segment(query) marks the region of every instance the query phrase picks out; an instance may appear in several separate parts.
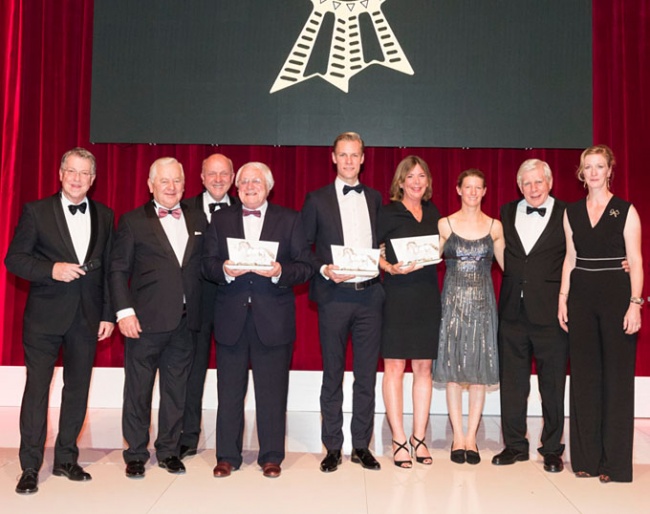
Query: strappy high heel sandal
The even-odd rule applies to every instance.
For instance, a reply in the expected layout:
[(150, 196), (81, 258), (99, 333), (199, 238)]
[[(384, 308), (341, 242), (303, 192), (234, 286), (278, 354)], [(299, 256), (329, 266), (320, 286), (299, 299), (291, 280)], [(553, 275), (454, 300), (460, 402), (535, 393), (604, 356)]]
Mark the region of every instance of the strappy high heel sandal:
[(392, 443), (396, 445), (397, 449), (393, 453), (395, 467), (396, 466), (403, 469), (408, 469), (412, 468), (412, 460), (396, 460), (395, 457), (397, 453), (401, 450), (405, 450), (408, 454), (409, 452), (406, 441), (402, 444), (392, 439)]
[[(419, 439), (412, 434), (410, 441), (412, 455), (418, 463), (426, 465), (432, 465), (432, 459), (431, 455), (422, 457), (417, 455), (417, 451), (420, 446), (423, 446), (428, 452), (428, 448), (426, 444), (423, 439)], [(413, 444), (414, 440), (417, 444)]]

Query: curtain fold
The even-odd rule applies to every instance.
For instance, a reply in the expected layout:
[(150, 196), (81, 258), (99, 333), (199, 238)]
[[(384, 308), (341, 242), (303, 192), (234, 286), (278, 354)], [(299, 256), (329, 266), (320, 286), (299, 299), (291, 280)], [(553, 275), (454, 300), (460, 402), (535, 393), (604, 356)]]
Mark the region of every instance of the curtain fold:
[[(146, 182), (149, 165), (160, 156), (174, 156), (183, 164), (186, 175), (186, 198), (201, 192), (199, 173), (202, 159), (217, 151), (228, 155), (237, 167), (251, 160), (268, 163), (277, 181), (270, 201), (300, 210), (306, 193), (334, 180), (328, 140), (320, 147), (304, 147), (114, 144), (93, 144), (89, 139), (93, 12), (92, 0), (71, 0), (56, 3), (45, 0), (3, 0), (0, 9), (0, 176), (0, 254), (4, 257), (24, 203), (55, 193), (59, 189), (58, 170), (60, 155), (74, 146), (85, 146), (97, 156), (98, 174), (91, 196), (113, 208), (117, 217), (150, 199)], [(650, 33), (650, 0), (593, 0), (593, 61), (594, 141), (611, 145), (618, 159), (613, 192), (632, 201), (640, 212), (643, 225), (650, 228), (650, 212), (644, 199), (650, 180), (643, 166), (650, 144)], [(428, 162), (433, 174), (433, 200), (444, 215), (459, 207), (455, 186), (457, 175), (466, 168), (477, 167), (486, 172), (488, 189), (483, 208), (489, 215), (498, 216), (501, 204), (519, 197), (514, 175), (521, 161), (534, 156), (548, 161), (554, 172), (554, 195), (571, 202), (585, 195), (575, 176), (580, 150), (547, 149), (371, 148), (367, 148), (362, 181), (381, 191), (386, 201), (395, 166), (405, 155), (418, 154)], [(0, 267), (0, 365), (23, 365), (22, 315), (29, 285), (11, 276)], [(307, 287), (297, 288), (297, 337), (292, 367), (301, 370), (321, 370), (316, 309), (307, 299)], [(121, 336), (117, 335), (97, 347), (97, 366), (123, 366), (123, 345)], [(639, 338), (637, 375), (650, 376), (650, 329), (644, 308), (644, 327)], [(650, 261), (650, 246), (644, 241), (643, 252)], [(495, 271), (495, 284), (500, 285), (500, 275)]]

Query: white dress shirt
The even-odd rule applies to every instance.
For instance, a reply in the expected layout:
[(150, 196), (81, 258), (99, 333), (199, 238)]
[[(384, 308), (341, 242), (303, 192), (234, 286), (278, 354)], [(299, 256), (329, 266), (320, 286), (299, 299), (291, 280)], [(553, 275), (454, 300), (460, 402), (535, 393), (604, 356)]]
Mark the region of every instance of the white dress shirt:
[(551, 195), (546, 200), (540, 207), (546, 208), (545, 216), (542, 217), (537, 211), (530, 214), (526, 212), (529, 205), (523, 198), (517, 206), (515, 221), (515, 226), (525, 251), (528, 255), (546, 227), (551, 216), (552, 209), (553, 209), (555, 200)]
[[(226, 203), (228, 206), (232, 204), (230, 202), (230, 198), (227, 193), (222, 199), (218, 201), (213, 198), (207, 190), (202, 194), (202, 203), (204, 212), (209, 223), (211, 220), (212, 213), (210, 213), (209, 206), (210, 203)], [(216, 206), (214, 212), (222, 208), (222, 206)]]
[[(91, 233), (90, 209), (87, 198), (78, 204), (74, 204), (67, 199), (65, 195), (61, 194), (61, 200), (65, 217), (77, 258), (78, 264), (83, 264), (89, 248)], [(80, 205), (84, 203), (88, 204), (84, 214), (79, 210), (73, 215), (68, 207), (71, 205)]]

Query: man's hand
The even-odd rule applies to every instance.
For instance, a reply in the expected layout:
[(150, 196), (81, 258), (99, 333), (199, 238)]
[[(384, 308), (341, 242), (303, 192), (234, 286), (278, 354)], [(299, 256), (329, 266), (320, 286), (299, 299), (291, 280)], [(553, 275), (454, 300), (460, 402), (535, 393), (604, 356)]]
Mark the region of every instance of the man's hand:
[(356, 277), (356, 275), (344, 274), (339, 274), (335, 271), (340, 267), (332, 264), (328, 264), (324, 269), (323, 274), (335, 283), (340, 283), (352, 279)]
[(133, 339), (137, 339), (142, 331), (138, 318), (134, 314), (121, 319), (118, 323), (119, 328), (121, 333), (125, 336)]
[(274, 261), (271, 269), (267, 270), (252, 270), (258, 275), (270, 278), (281, 276), (282, 268), (279, 262)]
[(60, 262), (54, 264), (52, 271), (52, 278), (55, 280), (65, 282), (70, 282), (75, 280), (86, 274), (79, 264)]
[(98, 342), (108, 338), (112, 335), (114, 328), (114, 323), (102, 321), (99, 326), (98, 337)]
[(224, 263), (224, 271), (228, 276), (236, 278), (250, 272), (252, 270), (248, 269), (234, 269), (230, 267), (230, 266), (234, 264), (232, 260), (226, 260)]

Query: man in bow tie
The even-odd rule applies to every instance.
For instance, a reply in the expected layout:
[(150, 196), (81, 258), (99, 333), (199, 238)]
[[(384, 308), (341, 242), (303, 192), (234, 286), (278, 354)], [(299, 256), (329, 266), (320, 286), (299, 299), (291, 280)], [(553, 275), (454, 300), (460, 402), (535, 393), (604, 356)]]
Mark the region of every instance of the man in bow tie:
[(381, 193), (358, 182), (364, 158), (364, 145), (360, 136), (352, 131), (338, 135), (334, 142), (332, 156), (337, 175), (335, 182), (307, 195), (301, 214), (309, 243), (314, 245), (313, 260), (315, 273), (310, 285), (310, 299), (318, 303), (320, 341), (323, 359), (323, 378), (320, 398), (322, 418), (321, 438), (327, 453), (320, 465), (321, 472), (335, 472), (342, 460), (341, 453), (343, 442), (343, 392), (342, 388), (348, 339), (351, 333), (354, 356), (353, 412), (351, 425), (352, 445), (352, 461), (372, 470), (380, 470), (380, 465), (368, 449), (374, 428), (375, 384), (381, 334), (381, 325), (384, 294), (378, 273), (374, 276), (358, 276), (338, 273), (332, 257), (332, 244), (355, 248), (377, 248), (376, 227), (377, 215), (382, 202)]
[[(259, 452), (257, 461), (265, 477), (276, 478), (281, 475), (281, 464), (285, 456), (285, 434), (289, 371), (295, 337), (295, 303), (293, 287), (309, 280), (313, 271), (310, 260), (309, 249), (298, 213), (266, 201), (274, 183), (272, 171), (263, 163), (251, 162), (239, 169), (235, 180), (241, 204), (214, 213), (207, 235), (202, 266), (204, 276), (218, 285), (214, 310), (217, 369), (217, 464), (212, 472), (215, 477), (225, 478), (241, 466), (244, 419), (244, 399), (247, 392), (249, 361), (254, 379)], [(277, 243), (277, 253), (267, 266), (234, 265), (228, 244), (228, 238)]]
[(507, 465), (529, 459), (529, 442), (527, 438), (527, 402), (530, 389), (531, 361), (535, 357), (544, 424), (539, 451), (544, 460), (544, 469), (548, 472), (559, 472), (563, 470), (562, 454), (564, 450), (562, 439), (564, 423), (564, 398), (568, 352), (568, 340), (557, 319), (557, 309), (562, 268), (565, 252), (565, 239), (562, 226), (565, 204), (549, 196), (553, 182), (551, 170), (546, 162), (536, 159), (529, 159), (522, 163), (517, 173), (517, 183), (524, 198), (504, 205), (500, 211), (506, 241), (504, 270), (499, 303), (500, 318), (499, 331), (501, 419), (505, 449), (492, 459), (494, 465)]
[(42, 464), (47, 427), (49, 389), (59, 351), (63, 351), (64, 383), (61, 402), (58, 436), (55, 443), (53, 474), (75, 481), (87, 481), (92, 477), (77, 464), (79, 452), (76, 442), (86, 414), (88, 394), (97, 341), (109, 338), (113, 330), (115, 317), (111, 306), (106, 278), (113, 235), (113, 211), (86, 196), (96, 177), (96, 158), (84, 148), (74, 148), (62, 156), (59, 172), (62, 190), (54, 196), (26, 204), (5, 260), (8, 271), (30, 282), (31, 286), (24, 314), (23, 340), (27, 377), (20, 415), (21, 444), (19, 454), (23, 472), (16, 489), (19, 494), (35, 493), (38, 489), (38, 473)]
[(174, 157), (155, 160), (150, 169), (148, 185), (154, 200), (120, 217), (111, 260), (110, 285), (120, 331), (125, 337), (125, 378), (122, 429), (128, 448), (123, 452), (127, 476), (131, 478), (143, 477), (149, 454), (148, 448), (152, 397), (155, 376), (159, 371), (160, 397), (158, 432), (155, 447), (159, 466), (174, 474), (184, 473), (186, 469), (178, 457), (187, 382), (194, 353), (194, 340), (191, 333), (201, 329), (201, 289), (200, 260), (207, 221), (203, 212), (181, 203), (185, 180), (182, 165)]
[[(180, 459), (196, 454), (201, 430), (202, 402), (206, 374), (208, 369), (214, 322), (214, 305), (217, 289), (216, 283), (206, 280), (202, 280), (202, 316), (201, 331), (193, 333), (196, 341), (196, 348), (192, 366), (188, 380), (185, 406), (183, 420), (183, 427), (180, 445)], [(217, 153), (209, 156), (202, 162), (201, 178), (204, 188), (203, 192), (187, 201), (190, 206), (204, 212), (209, 224), (213, 213), (219, 210), (240, 203), (236, 197), (229, 194), (234, 178), (234, 174), (232, 161), (224, 155)]]

